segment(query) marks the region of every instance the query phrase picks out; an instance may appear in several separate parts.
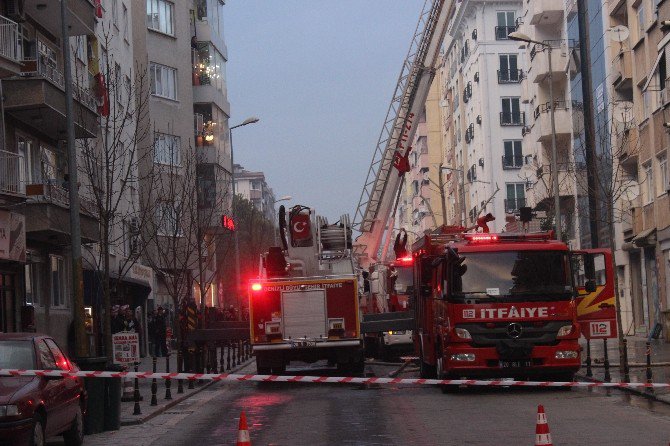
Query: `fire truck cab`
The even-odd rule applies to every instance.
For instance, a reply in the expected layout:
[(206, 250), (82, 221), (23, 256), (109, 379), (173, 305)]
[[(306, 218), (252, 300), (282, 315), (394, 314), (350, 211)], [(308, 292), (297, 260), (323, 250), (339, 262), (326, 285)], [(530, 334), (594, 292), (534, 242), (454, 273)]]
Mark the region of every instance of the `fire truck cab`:
[[(578, 341), (581, 331), (577, 308), (579, 298), (596, 293), (595, 281), (583, 275), (594, 268), (581, 268), (581, 282), (577, 284), (575, 276), (579, 272), (572, 255), (578, 255), (588, 266), (595, 254), (603, 254), (602, 250), (571, 252), (566, 244), (553, 239), (553, 232), (512, 234), (476, 233), (452, 234), (438, 231), (417, 241), (413, 246), (415, 286), (415, 347), (420, 360), (422, 378), (436, 377), (448, 379), (479, 378), (549, 379), (559, 381), (571, 381), (581, 364), (581, 349)], [(612, 287), (600, 287), (598, 300), (613, 301), (613, 296), (604, 296), (612, 291)], [(612, 282), (611, 269), (607, 268), (603, 283)]]

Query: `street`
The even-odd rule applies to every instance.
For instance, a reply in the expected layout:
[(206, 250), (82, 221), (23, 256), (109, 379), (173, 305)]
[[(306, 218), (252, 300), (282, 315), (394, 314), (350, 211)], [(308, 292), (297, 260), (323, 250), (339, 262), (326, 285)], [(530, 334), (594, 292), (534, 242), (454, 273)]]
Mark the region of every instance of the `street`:
[[(499, 389), (468, 389), (445, 395), (436, 387), (369, 386), (278, 383), (254, 383), (224, 384), (213, 385), (142, 425), (122, 427), (121, 431), (109, 432), (86, 437), (85, 445), (143, 446), (148, 445), (228, 445), (236, 443), (239, 412), (246, 411), (252, 445), (409, 445), (460, 445), (533, 444), (538, 403), (544, 405), (555, 445), (601, 444), (616, 445), (667, 445), (670, 441), (670, 407), (618, 391), (593, 390), (577, 389), (570, 390), (505, 388)], [(367, 371), (379, 376), (386, 376), (398, 367), (389, 365), (368, 365)], [(410, 368), (402, 377), (415, 377), (417, 373)], [(253, 363), (240, 373), (255, 373)], [(328, 370), (309, 368), (310, 375)], [(59, 440), (48, 444), (59, 445)]]

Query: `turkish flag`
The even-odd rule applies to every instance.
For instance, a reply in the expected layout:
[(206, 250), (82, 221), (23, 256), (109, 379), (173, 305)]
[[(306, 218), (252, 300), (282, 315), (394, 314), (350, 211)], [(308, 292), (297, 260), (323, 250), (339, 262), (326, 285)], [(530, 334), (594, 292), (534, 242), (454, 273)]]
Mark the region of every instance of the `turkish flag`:
[(308, 213), (299, 213), (292, 216), (290, 220), (290, 226), (291, 238), (293, 241), (310, 239), (311, 233), (310, 217)]

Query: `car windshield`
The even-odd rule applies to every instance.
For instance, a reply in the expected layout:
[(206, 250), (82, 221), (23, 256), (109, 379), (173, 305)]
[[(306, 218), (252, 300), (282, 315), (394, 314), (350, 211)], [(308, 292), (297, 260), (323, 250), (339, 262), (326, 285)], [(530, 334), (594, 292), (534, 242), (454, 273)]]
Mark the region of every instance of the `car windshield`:
[(32, 341), (12, 340), (5, 341), (0, 341), (0, 368), (19, 369), (35, 369), (35, 356)]
[(554, 251), (503, 251), (501, 252), (490, 252), (468, 253), (461, 254), (465, 259), (463, 264), (466, 268), (460, 279), (456, 279), (454, 285), (454, 296), (466, 299), (478, 299), (483, 301), (558, 300), (572, 298), (572, 287), (568, 271), (569, 260), (566, 253)]

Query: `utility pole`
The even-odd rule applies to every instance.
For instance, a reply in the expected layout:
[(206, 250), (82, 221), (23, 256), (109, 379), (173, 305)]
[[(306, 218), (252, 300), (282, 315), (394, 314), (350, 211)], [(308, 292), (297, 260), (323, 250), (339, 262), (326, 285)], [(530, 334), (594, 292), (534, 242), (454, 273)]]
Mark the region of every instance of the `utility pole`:
[(66, 127), (69, 195), (69, 210), (71, 241), (72, 275), (73, 293), (72, 304), (74, 332), (74, 349), (76, 358), (88, 357), (90, 353), (87, 346), (84, 325), (84, 296), (81, 245), (80, 207), (78, 189), (78, 179), (77, 156), (75, 144), (74, 115), (72, 84), (71, 58), (68, 31), (68, 8), (65, 0), (61, 0), (60, 4), (61, 10), (61, 32), (64, 66), (64, 75), (66, 107)]
[(590, 40), (587, 16), (588, 8), (585, 0), (577, 0), (579, 37), (581, 82), (583, 101), (583, 108), (585, 143), (585, 159), (587, 170), (587, 193), (588, 201), (591, 248), (596, 248), (600, 246), (599, 239), (599, 211), (597, 203), (598, 195), (596, 178), (598, 177), (597, 166), (595, 162), (595, 126), (593, 112), (594, 106), (592, 93), (593, 89), (591, 72)]

